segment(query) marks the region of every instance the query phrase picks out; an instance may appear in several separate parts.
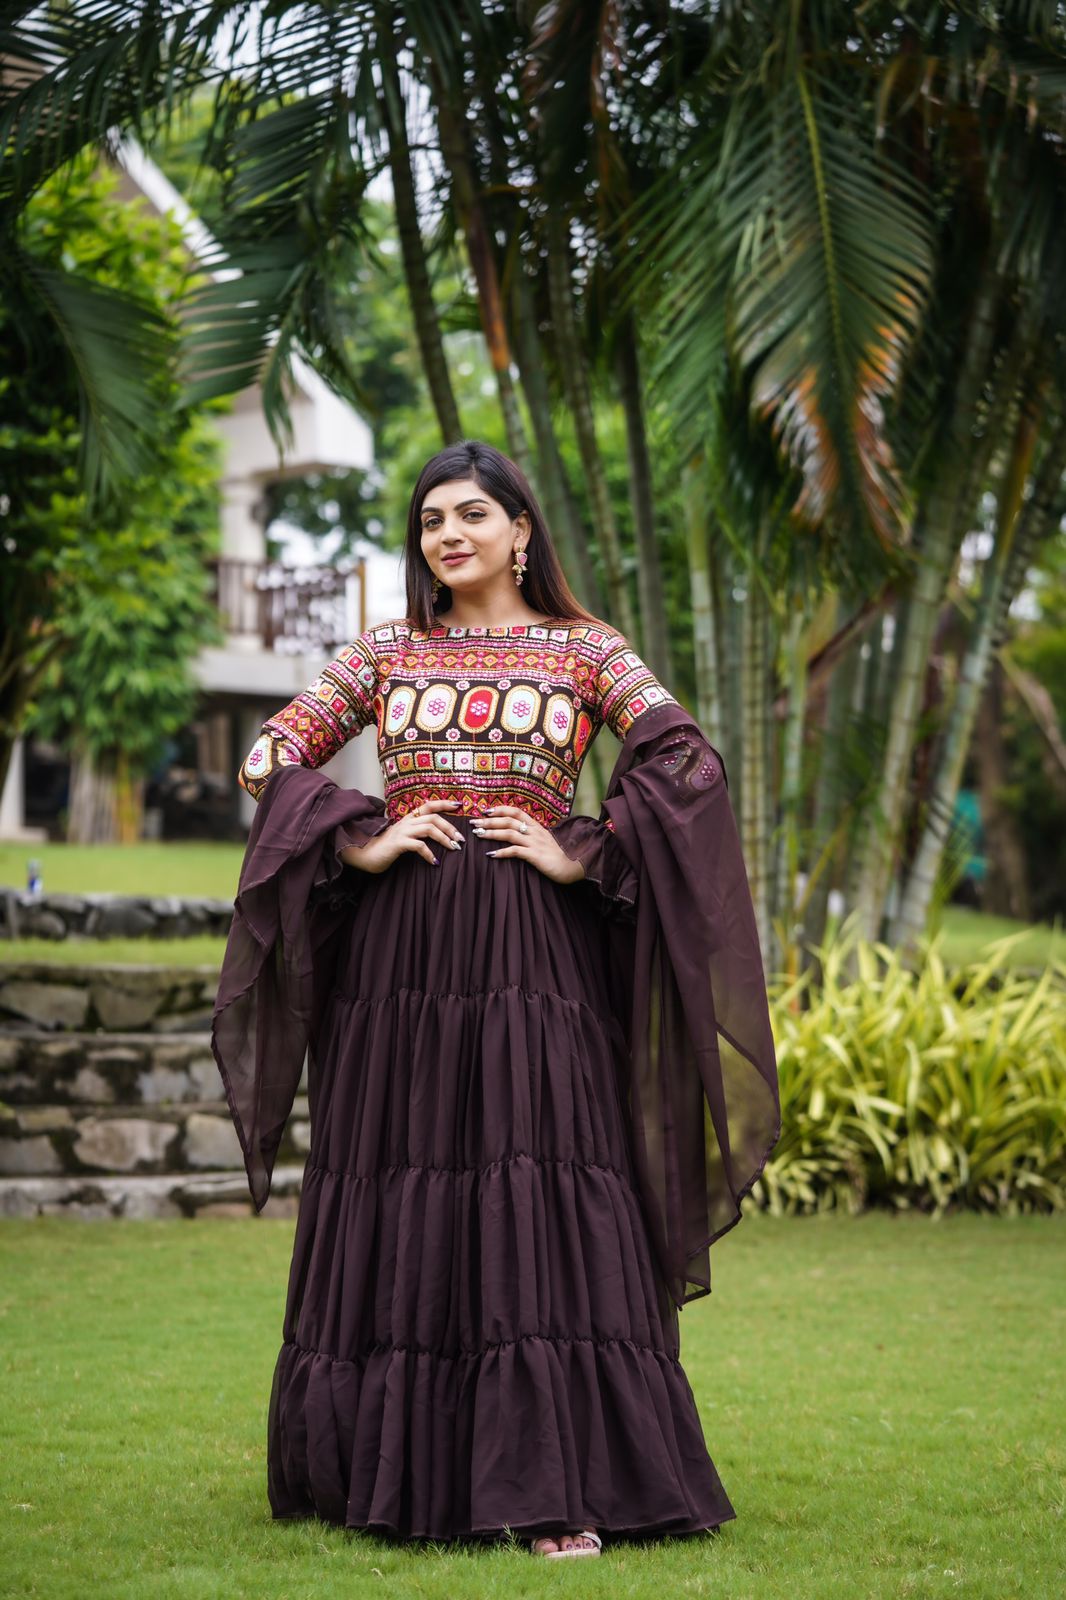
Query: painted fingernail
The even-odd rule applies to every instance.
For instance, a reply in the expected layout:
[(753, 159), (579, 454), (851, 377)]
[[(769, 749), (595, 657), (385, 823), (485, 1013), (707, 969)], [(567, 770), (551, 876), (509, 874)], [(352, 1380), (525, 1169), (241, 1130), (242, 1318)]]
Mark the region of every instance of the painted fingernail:
[(486, 852), (486, 856), (495, 856), (499, 851), (493, 850), (493, 851)]
[(450, 846), (453, 850), (457, 850), (461, 848), (462, 840), (452, 840)]

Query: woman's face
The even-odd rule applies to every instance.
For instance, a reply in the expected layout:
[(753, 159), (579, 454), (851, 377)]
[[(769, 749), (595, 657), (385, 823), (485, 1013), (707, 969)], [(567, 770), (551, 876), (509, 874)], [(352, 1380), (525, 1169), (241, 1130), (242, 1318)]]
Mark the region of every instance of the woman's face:
[[(484, 591), (509, 574), (514, 561), (514, 550), (526, 546), (530, 524), (526, 511), (512, 521), (504, 507), (470, 478), (441, 484), (427, 492), (420, 512), (422, 552), (433, 573), (455, 592)], [(446, 558), (461, 555), (465, 559), (451, 561)]]

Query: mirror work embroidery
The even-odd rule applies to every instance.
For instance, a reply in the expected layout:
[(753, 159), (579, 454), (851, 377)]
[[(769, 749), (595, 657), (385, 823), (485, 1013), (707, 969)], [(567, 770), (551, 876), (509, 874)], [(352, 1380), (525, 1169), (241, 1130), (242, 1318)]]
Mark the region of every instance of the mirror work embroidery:
[(411, 628), (403, 618), (373, 626), (338, 652), (306, 689), (267, 721), (240, 769), (239, 782), (257, 800), (277, 767), (292, 764), (320, 768), (365, 727), (375, 726), (387, 816), (393, 821), (432, 798), (458, 798), (464, 815), (476, 815), (497, 804), (516, 805), (549, 829), (570, 815), (583, 762), (604, 725), (621, 741), (639, 717), (655, 706), (677, 702), (618, 631), (585, 623), (488, 629), (439, 626), (429, 630)]

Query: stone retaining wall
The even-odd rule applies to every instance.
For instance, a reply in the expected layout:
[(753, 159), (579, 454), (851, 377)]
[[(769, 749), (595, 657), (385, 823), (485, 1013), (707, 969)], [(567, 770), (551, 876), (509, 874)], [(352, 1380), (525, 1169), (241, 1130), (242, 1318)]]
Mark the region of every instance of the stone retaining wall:
[(137, 1106), (222, 1099), (220, 1076), (206, 1032), (167, 1036), (148, 1032), (109, 1034), (76, 1032), (42, 1035), (39, 1030), (28, 1029), (0, 1032), (0, 1101), (12, 1106), (96, 1104)]
[(71, 939), (152, 938), (176, 938), (200, 935), (227, 935), (233, 914), (233, 901), (215, 898), (142, 897), (107, 894), (74, 895), (58, 893), (35, 896), (9, 888), (0, 888), (0, 940), (20, 938)]
[[(0, 1108), (0, 1177), (40, 1177), (92, 1173), (104, 1175), (187, 1173), (233, 1170), (244, 1174), (243, 1158), (226, 1104), (212, 1101), (159, 1106), (119, 1107), (43, 1105)], [(307, 1102), (303, 1099), (295, 1104), (278, 1157), (283, 1163), (306, 1155), (310, 1145)]]
[[(254, 1216), (241, 1152), (210, 1045), (209, 1028), (219, 974), (213, 966), (74, 966), (0, 962), (0, 1216), (27, 1217), (57, 1213), (85, 1218)], [(266, 1217), (295, 1216), (310, 1135), (306, 1070), (280, 1148)]]
[(45, 1030), (82, 1030), (96, 1027), (111, 1030), (146, 1029), (161, 1032), (209, 1029), (218, 981), (218, 969), (208, 965), (185, 967), (151, 966), (52, 965), (45, 963), (0, 963), (0, 1030), (7, 1031), (12, 1024), (29, 1024)]

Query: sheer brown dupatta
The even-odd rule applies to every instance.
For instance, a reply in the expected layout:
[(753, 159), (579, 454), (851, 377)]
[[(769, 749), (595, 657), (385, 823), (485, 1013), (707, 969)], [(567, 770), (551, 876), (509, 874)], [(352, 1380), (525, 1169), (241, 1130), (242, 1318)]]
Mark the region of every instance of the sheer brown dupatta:
[(320, 771), (294, 765), (279, 768), (270, 778), (258, 803), (247, 845), (213, 1013), (211, 1043), (242, 1150), (251, 1194), (258, 1213), (269, 1196), (275, 1159), (300, 1081), (307, 1049), (314, 1044), (315, 1025), (333, 982), (338, 934), (365, 875), (345, 868), (337, 852), (364, 841), (389, 825), (382, 798), (339, 786)]
[(740, 1201), (757, 1180), (782, 1131), (777, 1065), (755, 915), (722, 759), (684, 707), (669, 702), (640, 715), (623, 742), (600, 810), (638, 878), (634, 923), (605, 921), (626, 1006), (635, 1161), (649, 1233), (669, 1291), (678, 1307), (711, 1291), (709, 1246), (741, 1219)]

